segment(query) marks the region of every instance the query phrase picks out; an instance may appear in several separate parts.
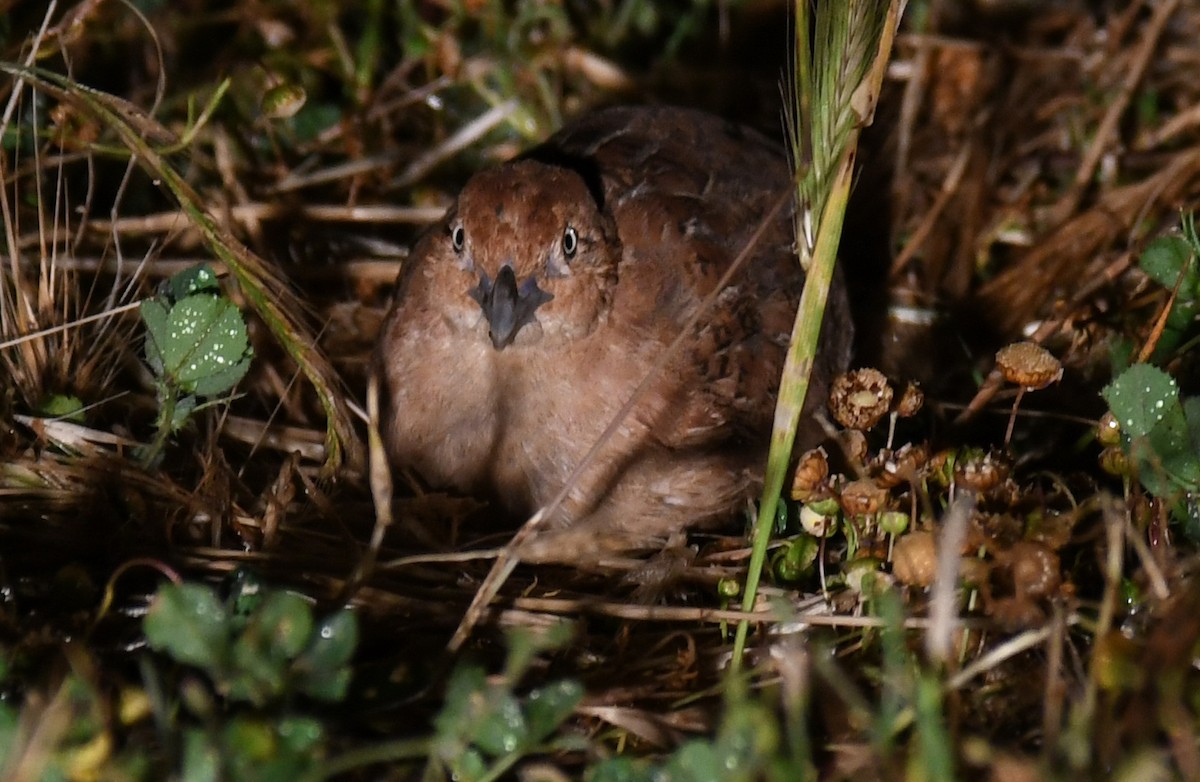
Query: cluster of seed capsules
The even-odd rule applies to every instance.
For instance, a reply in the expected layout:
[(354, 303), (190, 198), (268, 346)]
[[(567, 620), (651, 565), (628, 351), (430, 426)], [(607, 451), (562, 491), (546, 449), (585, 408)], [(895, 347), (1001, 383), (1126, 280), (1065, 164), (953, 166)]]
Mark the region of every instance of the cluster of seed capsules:
[[(1004, 629), (1019, 629), (1043, 623), (1052, 600), (1070, 595), (1073, 587), (1062, 578), (1059, 551), (1069, 540), (1077, 515), (1069, 510), (1050, 512), (1044, 488), (1031, 497), (1012, 479), (1012, 460), (1006, 452), (963, 447), (932, 452), (926, 444), (910, 443), (893, 448), (897, 420), (916, 415), (925, 403), (922, 391), (912, 383), (898, 391), (882, 372), (865, 367), (837, 377), (828, 398), (830, 411), (842, 428), (837, 439), (841, 457), (834, 461), (823, 447), (809, 451), (799, 458), (790, 492), (797, 530), (775, 550), (771, 563), (778, 582), (817, 585), (835, 600), (855, 602), (897, 585), (914, 597), (924, 593), (938, 572), (941, 520), (953, 499), (968, 491), (970, 512), (961, 548), (947, 554), (961, 558), (955, 570), (968, 595), (967, 608), (991, 617)], [(1061, 364), (1040, 346), (1020, 342), (997, 353), (997, 368), (1004, 378), (1018, 386), (1017, 403), (1024, 392), (1047, 386), (1061, 378)], [(889, 424), (885, 444), (872, 453), (868, 434), (886, 420)], [(830, 468), (832, 460), (844, 467), (839, 473)]]

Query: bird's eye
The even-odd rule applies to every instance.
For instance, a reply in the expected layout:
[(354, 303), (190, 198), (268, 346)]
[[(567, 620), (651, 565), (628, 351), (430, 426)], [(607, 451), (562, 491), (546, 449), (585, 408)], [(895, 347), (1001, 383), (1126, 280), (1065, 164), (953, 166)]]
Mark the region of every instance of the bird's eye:
[(578, 246), (578, 236), (576, 230), (572, 227), (568, 226), (563, 234), (562, 247), (564, 254), (568, 259), (572, 258), (576, 253)]
[(465, 243), (465, 231), (462, 225), (454, 225), (451, 229), (451, 239), (453, 248), (456, 252), (460, 252), (463, 250)]

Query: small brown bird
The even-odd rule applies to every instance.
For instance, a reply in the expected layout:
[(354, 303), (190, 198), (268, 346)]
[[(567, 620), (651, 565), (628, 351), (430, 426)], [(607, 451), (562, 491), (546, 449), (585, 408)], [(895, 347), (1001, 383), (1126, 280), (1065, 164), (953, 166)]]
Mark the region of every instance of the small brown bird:
[[(472, 177), (443, 220), (422, 237), (404, 266), (376, 354), (384, 404), (381, 427), (393, 465), (412, 468), (432, 485), (495, 497), (511, 512), (525, 516), (549, 503), (715, 285), (792, 182), (784, 153), (752, 130), (694, 110), (626, 106), (592, 113), (518, 159)], [(791, 209), (782, 209), (753, 250), (753, 254), (685, 344), (637, 398), (630, 413), (576, 481), (546, 528), (518, 552), (522, 560), (580, 563), (610, 553), (659, 546), (672, 532), (732, 519), (761, 484), (779, 377), (804, 277), (794, 253)], [(848, 301), (839, 276), (830, 298), (808, 411), (823, 403), (830, 379), (847, 364), (852, 332)], [(815, 426), (799, 439), (812, 441)]]

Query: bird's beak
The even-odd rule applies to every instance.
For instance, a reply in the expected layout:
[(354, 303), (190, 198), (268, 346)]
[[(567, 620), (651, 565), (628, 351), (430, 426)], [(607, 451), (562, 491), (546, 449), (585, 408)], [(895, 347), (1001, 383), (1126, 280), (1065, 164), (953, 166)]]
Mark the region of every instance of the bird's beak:
[(537, 308), (552, 299), (553, 295), (539, 289), (535, 275), (530, 275), (519, 287), (511, 266), (505, 263), (494, 282), (490, 279), (485, 271), (481, 271), (479, 284), (467, 292), (480, 306), (489, 325), (489, 334), (495, 348), (501, 350), (510, 344), (523, 326), (534, 321), (534, 314)]

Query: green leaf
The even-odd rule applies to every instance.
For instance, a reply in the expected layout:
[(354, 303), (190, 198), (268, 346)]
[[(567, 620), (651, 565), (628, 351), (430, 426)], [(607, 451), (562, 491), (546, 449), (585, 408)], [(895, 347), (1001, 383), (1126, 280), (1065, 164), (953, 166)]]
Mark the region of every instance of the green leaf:
[(287, 782), (306, 777), (316, 758), (311, 751), (294, 751), (283, 735), (283, 725), (286, 720), (276, 723), (260, 717), (239, 715), (227, 722), (222, 731), (223, 758), (226, 769), (226, 779), (250, 782)]
[(1166, 329), (1182, 332), (1186, 331), (1192, 324), (1200, 310), (1200, 301), (1192, 299), (1186, 300), (1182, 298), (1177, 300), (1168, 315), (1166, 322)]
[(202, 378), (197, 379), (193, 387), (194, 393), (200, 396), (209, 397), (220, 395), (236, 386), (246, 374), (251, 366), (252, 356), (252, 351), (247, 351), (240, 361), (224, 369)]
[(528, 725), (530, 741), (534, 743), (540, 742), (552, 734), (572, 713), (582, 699), (584, 692), (582, 685), (575, 680), (564, 680), (530, 692), (525, 703), (525, 714)]
[(1140, 481), (1152, 495), (1165, 499), (1174, 499), (1184, 491), (1193, 492), (1200, 488), (1200, 456), (1194, 446), (1183, 406), (1176, 397), (1165, 404), (1163, 417), (1146, 437), (1129, 439), (1128, 448)]
[(1188, 269), (1188, 275), (1180, 289), (1180, 296), (1190, 299), (1192, 290), (1195, 286), (1195, 264), (1191, 263), (1193, 256), (1191, 247), (1182, 237), (1175, 235), (1161, 237), (1153, 241), (1143, 250), (1139, 263), (1144, 272), (1161, 285), (1169, 289), (1174, 289), (1181, 271)]
[(664, 766), (662, 777), (677, 782), (722, 782), (744, 778), (722, 767), (714, 744), (703, 741), (694, 740), (686, 743), (678, 749)]
[(214, 292), (219, 291), (219, 284), (217, 276), (209, 264), (197, 264), (174, 275), (167, 281), (167, 289), (171, 301), (177, 302), (193, 294), (204, 292)]
[(226, 604), (231, 616), (235, 620), (242, 620), (242, 625), (260, 608), (267, 593), (261, 579), (255, 571), (246, 567), (238, 567), (223, 581), (223, 587), (227, 596)]
[(152, 649), (165, 652), (178, 661), (203, 668), (211, 672), (220, 668), (229, 649), (228, 616), (221, 602), (210, 588), (202, 584), (185, 583), (180, 585), (169, 584), (160, 588), (152, 601), (143, 624), (147, 640)]
[(259, 763), (272, 759), (277, 755), (278, 749), (275, 733), (271, 725), (262, 720), (239, 715), (226, 723), (223, 730), (223, 744), (233, 755), (240, 756), (237, 760)]
[(1135, 362), (1138, 348), (1131, 340), (1119, 335), (1114, 335), (1109, 341), (1109, 353), (1112, 370), (1114, 376), (1127, 369)]
[(343, 609), (325, 618), (316, 626), (310, 645), (301, 658), (302, 663), (316, 673), (331, 672), (349, 662), (355, 650), (358, 638), (356, 617), (349, 609)]
[(455, 757), (450, 759), (448, 764), (452, 770), (454, 780), (462, 782), (472, 782), (483, 778), (487, 771), (487, 764), (481, 753), (473, 748), (468, 748)]
[(289, 682), (293, 661), (309, 643), (313, 632), (313, 622), (311, 610), (305, 599), (291, 592), (272, 592), (266, 595), (261, 605), (249, 619), (242, 634), (233, 645), (231, 674), (225, 683), (228, 697), (261, 705), (284, 694)]
[(571, 639), (573, 632), (572, 625), (566, 621), (535, 630), (519, 627), (507, 628), (505, 634), (507, 653), (503, 677), (510, 681), (518, 681), (523, 677), (538, 654), (559, 649), (565, 646)]
[(285, 121), (290, 123), (293, 134), (298, 142), (303, 143), (314, 140), (318, 135), (342, 121), (343, 117), (343, 111), (337, 104), (307, 100), (294, 116)]
[(499, 688), (490, 688), (485, 696), (486, 702), (483, 706), (483, 712), (470, 737), (473, 742), (486, 753), (497, 757), (511, 753), (529, 745), (529, 727), (519, 703), (511, 693)]
[(238, 638), (233, 645), (228, 673), (219, 684), (223, 693), (232, 700), (244, 701), (261, 707), (284, 694), (287, 673), (290, 666), (289, 661), (282, 660), (265, 653), (262, 637), (246, 633)]
[(447, 685), (442, 709), (434, 721), (439, 740), (452, 744), (456, 738), (464, 736), (470, 729), (474, 702), (479, 699), (486, 688), (486, 677), (482, 668), (474, 665), (460, 665), (454, 670)]
[(145, 344), (145, 353), (147, 362), (156, 376), (162, 376), (164, 367), (162, 350), (160, 346), (166, 338), (168, 327), (169, 310), (166, 304), (158, 299), (148, 299), (141, 302), (139, 308), (140, 314), (147, 329)]
[(195, 396), (188, 395), (177, 399), (175, 404), (171, 412), (171, 419), (169, 423), (169, 431), (176, 432), (183, 428), (196, 408), (198, 400)]
[(1190, 494), (1183, 499), (1181, 512), (1183, 531), (1186, 538), (1193, 544), (1200, 543), (1200, 499), (1194, 494)]
[(518, 681), (524, 674), (541, 649), (538, 633), (529, 628), (521, 627), (506, 628), (505, 635), (507, 653), (503, 675), (505, 679), (512, 681)]
[(473, 743), (484, 752), (494, 757), (508, 754), (528, 746), (529, 728), (519, 702), (505, 687), (489, 685), (481, 668), (472, 665), (456, 668), (448, 682), (442, 710), (435, 719), (437, 755), (453, 766), (464, 748), (464, 743)]
[(21, 726), (20, 714), (15, 707), (7, 703), (0, 702), (0, 762), (7, 764), (10, 757), (8, 753), (15, 751), (17, 747), (18, 730)]
[(812, 570), (820, 549), (820, 545), (817, 539), (807, 534), (800, 534), (783, 548), (781, 554), (773, 563), (776, 576), (785, 581), (796, 581), (802, 578)]
[(763, 705), (747, 700), (740, 700), (729, 706), (718, 735), (717, 747), (721, 764), (731, 775), (740, 775), (747, 778), (757, 777), (756, 771), (765, 760), (779, 753), (779, 730), (774, 716)]
[(1196, 447), (1200, 438), (1200, 407), (1190, 404), (1193, 413), (1189, 416), (1179, 398), (1177, 385), (1171, 377), (1157, 367), (1137, 363), (1117, 377), (1102, 393), (1122, 427), (1122, 435), (1141, 484), (1154, 496), (1169, 499), (1185, 491), (1196, 491), (1200, 486), (1200, 453)]
[(305, 677), (299, 686), (300, 691), (314, 699), (330, 702), (339, 702), (344, 700), (353, 677), (351, 669), (347, 666), (334, 671), (323, 670), (312, 673)]
[(1178, 404), (1178, 389), (1174, 379), (1158, 368), (1145, 364), (1134, 364), (1122, 373), (1102, 390), (1102, 394), (1126, 435), (1131, 438), (1145, 437), (1163, 419), (1171, 402)]
[(917, 682), (915, 705), (915, 727), (917, 734), (920, 766), (924, 771), (924, 779), (936, 782), (956, 779), (954, 759), (955, 749), (946, 725), (946, 708), (943, 702), (941, 684), (931, 673), (922, 673)]
[(208, 740), (207, 734), (199, 729), (188, 729), (185, 734), (182, 762), (182, 782), (218, 782), (221, 776), (220, 752)]
[(142, 303), (142, 314), (148, 330), (147, 357), (153, 368), (157, 360), (170, 383), (188, 393), (212, 396), (232, 388), (244, 374), (249, 365), (248, 337), (241, 314), (233, 303), (226, 298), (201, 293), (189, 296), (176, 303), (163, 318), (161, 303), (153, 300)]
[(53, 394), (41, 402), (38, 407), (38, 413), (44, 416), (83, 424), (85, 420), (83, 409), (84, 405), (81, 399), (75, 395)]
[(1193, 396), (1184, 400), (1183, 407), (1193, 449), (1200, 454), (1200, 396)]
[(1177, 399), (1173, 399), (1168, 405), (1163, 419), (1150, 433), (1148, 440), (1163, 469), (1174, 481), (1190, 492), (1200, 488), (1200, 456), (1194, 446), (1184, 408)]
[(308, 645), (313, 635), (313, 618), (311, 609), (306, 599), (294, 593), (281, 591), (268, 594), (260, 608), (254, 614), (246, 629), (246, 636), (256, 638), (256, 645), (272, 659), (290, 661), (299, 655)]
[(585, 777), (586, 782), (651, 782), (661, 778), (648, 763), (626, 757), (615, 757), (600, 762), (591, 767)]
[(324, 728), (322, 722), (316, 718), (291, 716), (281, 719), (277, 727), (278, 735), (289, 751), (294, 752), (309, 753), (324, 740)]

